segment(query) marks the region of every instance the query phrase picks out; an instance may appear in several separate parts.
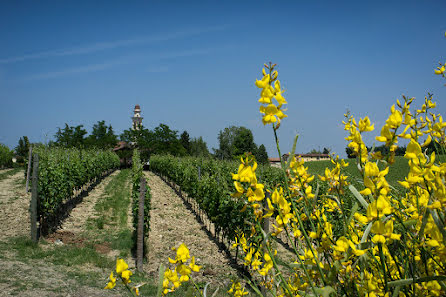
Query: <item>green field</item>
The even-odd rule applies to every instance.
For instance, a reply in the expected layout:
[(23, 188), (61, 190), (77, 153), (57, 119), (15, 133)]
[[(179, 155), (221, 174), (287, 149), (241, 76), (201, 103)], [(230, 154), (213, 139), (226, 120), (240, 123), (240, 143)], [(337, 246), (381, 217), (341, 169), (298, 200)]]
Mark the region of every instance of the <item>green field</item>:
[[(388, 181), (390, 185), (394, 187), (398, 190), (402, 191), (405, 189), (399, 185), (398, 181), (404, 180), (409, 172), (408, 160), (401, 156), (396, 156), (394, 164), (390, 166), (389, 172), (386, 176), (386, 180)], [(355, 185), (360, 184), (362, 180), (360, 173), (357, 166), (356, 159), (345, 159), (350, 165), (345, 169), (345, 173), (349, 176), (349, 181)], [(334, 167), (331, 161), (315, 161), (311, 162), (306, 162), (306, 166), (308, 167), (308, 171), (312, 174), (317, 175), (323, 175), (326, 167), (330, 168)], [(383, 168), (382, 164), (380, 164), (380, 168)], [(443, 154), (442, 158), (446, 157)]]

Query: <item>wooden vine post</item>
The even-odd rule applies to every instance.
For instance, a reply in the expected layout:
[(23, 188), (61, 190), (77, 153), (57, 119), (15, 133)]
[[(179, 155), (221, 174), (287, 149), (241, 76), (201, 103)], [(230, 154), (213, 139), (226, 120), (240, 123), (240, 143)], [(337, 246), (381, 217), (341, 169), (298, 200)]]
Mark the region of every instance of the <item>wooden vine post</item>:
[(146, 188), (146, 180), (142, 177), (141, 176), (140, 185), (140, 193), (139, 200), (138, 215), (137, 238), (137, 256), (136, 267), (139, 272), (143, 272), (143, 266), (144, 232), (144, 204)]
[(26, 178), (26, 192), (30, 191), (29, 190), (29, 182), (31, 170), (32, 154), (32, 146), (30, 146), (29, 149), (28, 162)]
[(34, 242), (38, 242), (39, 236), (37, 221), (38, 221), (38, 212), (37, 208), (38, 204), (38, 194), (37, 190), (38, 182), (38, 173), (39, 155), (35, 154), (33, 162), (32, 187), (32, 191), (30, 209), (31, 232), (31, 240)]

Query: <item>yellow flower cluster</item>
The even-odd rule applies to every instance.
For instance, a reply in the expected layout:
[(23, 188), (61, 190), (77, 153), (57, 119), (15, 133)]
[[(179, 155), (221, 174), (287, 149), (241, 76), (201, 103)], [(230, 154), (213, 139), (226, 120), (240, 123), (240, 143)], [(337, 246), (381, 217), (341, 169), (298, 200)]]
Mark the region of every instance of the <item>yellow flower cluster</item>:
[[(268, 124), (272, 124), (275, 129), (279, 128), (281, 119), (288, 117), (282, 112), (287, 110), (283, 108), (283, 104), (287, 104), (286, 100), (282, 95), (284, 91), (281, 87), (280, 82), (277, 78), (279, 73), (274, 69), (276, 65), (269, 63), (269, 65), (264, 64), (265, 68), (262, 69), (263, 78), (260, 80), (256, 80), (255, 84), (258, 88), (262, 89), (259, 101), (262, 105), (260, 107), (260, 112), (263, 116), (262, 121), (264, 125)], [(277, 101), (277, 105), (272, 101), (273, 97)], [(268, 74), (265, 69), (268, 69)]]
[(362, 163), (366, 161), (368, 157), (367, 148), (365, 144), (362, 139), (362, 133), (372, 131), (374, 130), (374, 125), (370, 125), (370, 121), (368, 117), (363, 118), (365, 119), (360, 119), (358, 126), (355, 119), (352, 117), (348, 111), (344, 116), (346, 119), (346, 121), (343, 121), (344, 126), (344, 130), (349, 131), (349, 136), (345, 138), (349, 142), (348, 147), (351, 148), (355, 156), (360, 156), (360, 162)]
[(241, 297), (248, 294), (248, 292), (246, 292), (244, 287), (241, 286), (240, 282), (234, 282), (233, 280), (230, 290), (227, 292), (230, 293), (235, 297)]
[[(128, 283), (131, 283), (130, 277), (133, 273), (129, 270), (128, 269), (128, 264), (122, 259), (118, 258), (116, 262), (116, 271), (117, 275), (121, 280), (122, 282), (130, 292), (135, 293), (138, 297), (139, 293), (139, 287), (142, 285), (138, 285), (133, 287), (129, 287)], [(113, 289), (116, 285), (116, 276), (115, 278), (112, 271), (109, 277), (110, 280), (104, 289)]]
[[(257, 164), (251, 157), (242, 158), (237, 174), (232, 174), (236, 191), (232, 196), (246, 201), (247, 209), (252, 210), (256, 221), (249, 235), (241, 233), (235, 240), (234, 247), (241, 246), (245, 265), (260, 278), (259, 284), (267, 289), (274, 296), (302, 296), (308, 293), (319, 295), (334, 293), (356, 296), (441, 296), (446, 294), (446, 232), (445, 226), (446, 208), (446, 163), (440, 161), (434, 153), (427, 154), (425, 148), (433, 142), (444, 149), (446, 124), (440, 115), (430, 112), (436, 105), (429, 95), (420, 109), (412, 110), (413, 98), (403, 97), (404, 102), (397, 101), (390, 109), (390, 114), (376, 139), (388, 148), (388, 154), (369, 152), (363, 140), (363, 134), (375, 130), (369, 117), (362, 118), (358, 121), (347, 112), (344, 123), (349, 145), (357, 159), (363, 188), (358, 190), (348, 182), (348, 177), (342, 172), (349, 165), (338, 157), (332, 157), (333, 167), (325, 169), (324, 175), (319, 177), (320, 181), (327, 184), (328, 188), (325, 192), (313, 192), (314, 179), (302, 160), (293, 156), (286, 171), (286, 183), (268, 189), (257, 183), (255, 172)], [(408, 191), (400, 193), (387, 182), (387, 177), (395, 160), (395, 153), (399, 139), (409, 140), (405, 156), (409, 165), (409, 174), (400, 184)], [(281, 234), (285, 235), (296, 256), (294, 263), (283, 266), (277, 265), (277, 253), (272, 244)], [(265, 72), (264, 80), (256, 82), (257, 87), (265, 86), (270, 78)], [(264, 221), (272, 219), (272, 230), (264, 230)], [(358, 200), (346, 203), (346, 196)], [(233, 284), (231, 294), (238, 288)]]
[[(387, 148), (386, 153), (369, 151), (363, 140), (364, 133), (374, 131), (375, 127), (368, 116), (356, 120), (348, 111), (345, 115), (344, 128), (348, 134), (346, 140), (356, 159), (360, 175), (358, 191), (343, 171), (350, 165), (336, 156), (331, 156), (332, 168), (326, 168), (318, 181), (310, 174), (302, 159), (292, 155), (286, 166), (282, 163), (284, 181), (274, 185), (259, 183), (256, 175), (257, 163), (250, 153), (242, 157), (237, 173), (232, 174), (235, 191), (231, 196), (245, 204), (242, 210), (249, 213), (251, 233), (238, 232), (232, 248), (241, 248), (241, 258), (254, 278), (249, 283), (256, 294), (261, 295), (261, 287), (273, 296), (363, 296), (368, 297), (385, 296), (446, 296), (446, 164), (444, 158), (431, 151), (433, 146), (444, 155), (446, 151), (446, 123), (440, 115), (432, 112), (436, 105), (429, 94), (419, 110), (412, 107), (414, 99), (403, 96), (403, 101), (398, 100), (390, 109), (390, 114), (376, 139)], [(287, 103), (283, 97), (275, 65), (270, 63), (262, 72), (264, 77), (254, 84), (262, 89), (260, 100), (263, 125), (272, 123), (279, 155), (281, 155), (276, 132), (284, 116), (282, 106)], [(178, 266), (173, 270), (166, 270), (163, 284), (164, 294), (172, 291), (188, 278), (195, 265), (193, 258), (189, 267), (184, 264), (190, 258), (187, 246), (181, 245), (177, 250), (177, 257), (169, 262)], [(408, 164), (409, 172), (399, 183), (405, 191), (396, 190), (387, 180), (395, 164), (398, 141), (408, 141), (404, 157)], [(233, 283), (228, 293), (238, 297), (249, 294), (238, 281)], [(284, 241), (294, 254), (286, 259), (277, 253), (277, 244)], [(441, 65), (435, 73), (444, 75), (446, 65)]]
[(236, 192), (232, 194), (232, 197), (238, 198), (242, 196), (242, 195), (246, 195), (247, 201), (251, 207), (253, 207), (256, 216), (261, 217), (263, 214), (263, 208), (261, 203), (265, 197), (264, 188), (263, 184), (257, 182), (257, 178), (255, 172), (257, 168), (257, 163), (252, 155), (248, 154), (245, 158), (241, 157), (241, 163), (236, 174), (232, 174), (233, 179)]
[[(178, 248), (172, 248), (172, 250), (176, 250), (176, 255), (175, 259), (168, 259), (171, 264), (176, 264), (175, 268), (172, 270), (168, 268), (164, 271), (163, 286), (163, 295), (173, 291), (179, 287), (180, 287), (181, 283), (186, 282), (190, 280), (191, 271), (198, 272), (200, 269), (202, 267), (195, 264), (195, 257), (190, 257), (189, 250), (183, 242)], [(191, 258), (191, 262), (187, 265), (187, 261)]]

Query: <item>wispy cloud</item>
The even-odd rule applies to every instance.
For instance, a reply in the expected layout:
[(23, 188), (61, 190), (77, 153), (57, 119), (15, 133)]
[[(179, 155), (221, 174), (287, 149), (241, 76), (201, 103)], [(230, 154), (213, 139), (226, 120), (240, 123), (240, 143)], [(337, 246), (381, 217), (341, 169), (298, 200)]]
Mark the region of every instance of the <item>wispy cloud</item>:
[(7, 64), (19, 62), (27, 60), (36, 59), (55, 57), (61, 57), (65, 56), (86, 54), (123, 47), (127, 47), (134, 46), (178, 39), (206, 33), (225, 30), (230, 26), (227, 25), (222, 25), (218, 26), (214, 26), (205, 28), (196, 28), (160, 35), (149, 37), (142, 37), (131, 39), (120, 40), (108, 42), (100, 42), (73, 48), (57, 50), (53, 50), (34, 53), (18, 56), (0, 59), (0, 64)]
[[(206, 48), (204, 49), (196, 49), (172, 52), (157, 54), (147, 54), (129, 55), (121, 57), (112, 61), (107, 61), (102, 63), (85, 65), (80, 67), (70, 68), (63, 70), (36, 74), (25, 77), (19, 80), (24, 81), (37, 80), (55, 78), (61, 77), (74, 74), (95, 72), (108, 69), (119, 65), (135, 63), (153, 62), (171, 59), (208, 54), (218, 48)], [(157, 73), (163, 73), (168, 71), (168, 66), (161, 66), (159, 67), (149, 67), (146, 72)], [(224, 47), (220, 47), (217, 49), (225, 48), (229, 48), (229, 46)]]
[(83, 66), (79, 67), (71, 68), (59, 71), (49, 72), (32, 75), (26, 77), (22, 80), (37, 80), (44, 79), (55, 78), (72, 74), (85, 73), (98, 71), (107, 69), (117, 65), (129, 63), (124, 61), (115, 61), (113, 62), (108, 62)]

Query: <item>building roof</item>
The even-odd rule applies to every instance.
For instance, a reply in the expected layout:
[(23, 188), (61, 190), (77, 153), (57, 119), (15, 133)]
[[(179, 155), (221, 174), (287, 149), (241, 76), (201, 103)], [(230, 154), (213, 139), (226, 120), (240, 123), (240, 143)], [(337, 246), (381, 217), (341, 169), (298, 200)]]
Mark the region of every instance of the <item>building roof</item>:
[[(306, 157), (324, 157), (328, 158), (331, 156), (328, 154), (322, 154), (314, 153), (304, 154), (296, 153), (295, 156)], [(283, 156), (284, 158), (288, 158), (289, 156), (289, 154), (284, 154)]]
[(281, 161), (280, 158), (268, 158), (269, 162), (280, 162)]
[(138, 105), (135, 105), (135, 109), (140, 109), (140, 105), (136, 104)]
[(117, 151), (125, 149), (130, 149), (130, 147), (128, 143), (124, 141), (119, 141), (115, 147), (114, 149), (113, 147), (113, 151)]

